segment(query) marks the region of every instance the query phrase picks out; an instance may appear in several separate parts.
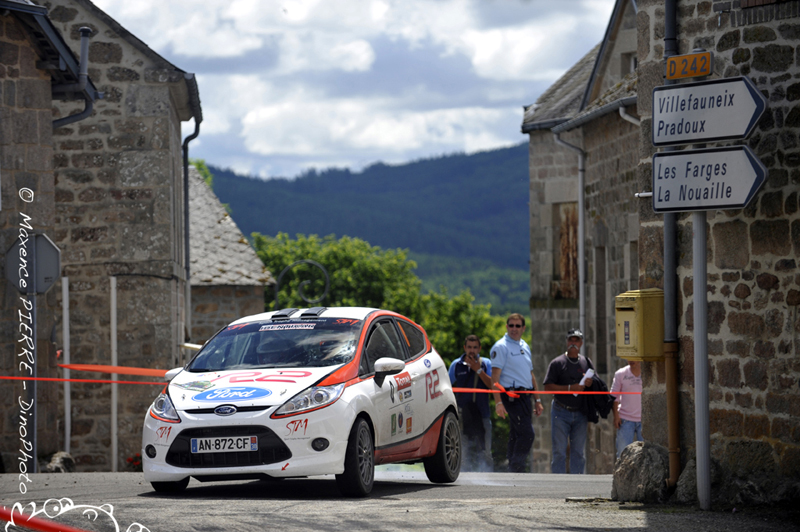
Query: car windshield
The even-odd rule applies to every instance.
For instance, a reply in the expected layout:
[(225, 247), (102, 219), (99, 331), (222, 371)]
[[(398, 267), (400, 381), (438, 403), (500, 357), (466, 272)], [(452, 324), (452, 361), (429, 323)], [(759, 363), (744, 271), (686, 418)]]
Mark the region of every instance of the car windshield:
[(353, 359), (364, 320), (335, 318), (319, 318), (312, 320), (293, 320), (256, 322), (228, 326), (204, 346), (187, 368), (189, 372), (201, 372), (248, 368), (299, 367), (319, 367), (343, 364)]

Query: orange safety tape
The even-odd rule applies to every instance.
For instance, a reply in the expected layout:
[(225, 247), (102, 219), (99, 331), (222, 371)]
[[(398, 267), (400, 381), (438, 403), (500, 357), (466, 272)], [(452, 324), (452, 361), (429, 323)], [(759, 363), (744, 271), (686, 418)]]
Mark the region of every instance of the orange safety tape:
[(518, 398), (521, 396), (514, 391), (510, 392), (506, 391), (506, 390), (503, 386), (498, 383), (493, 383), (493, 386), (498, 389), (503, 393), (506, 393), (509, 397), (514, 398)]
[[(617, 392), (603, 391), (586, 391), (582, 392), (570, 391), (523, 391), (519, 390), (513, 391), (507, 391), (503, 388), (501, 386), (499, 392), (508, 394), (511, 397), (519, 397), (519, 394), (564, 394), (605, 395), (610, 394), (614, 395), (627, 394), (633, 394), (640, 395), (642, 392)], [(455, 393), (497, 393), (498, 390), (463, 388), (455, 387), (451, 389)]]
[(98, 379), (75, 379), (34, 377), (14, 376), (0, 376), (0, 380), (4, 380), (43, 381), (72, 382), (97, 383), (109, 383), (154, 385), (164, 386), (165, 382), (126, 381)]
[(58, 364), (59, 367), (72, 370), (129, 375), (138, 375), (156, 377), (163, 377), (167, 372), (167, 370), (118, 366), (91, 364)]
[[(46, 532), (86, 532), (85, 530), (58, 523), (48, 521), (21, 513), (16, 514), (18, 522), (14, 520), (13, 509), (9, 510), (5, 507), (0, 507), (0, 519), (12, 523), (15, 527), (20, 526), (30, 529)], [(20, 517), (25, 518), (25, 520), (19, 519)]]

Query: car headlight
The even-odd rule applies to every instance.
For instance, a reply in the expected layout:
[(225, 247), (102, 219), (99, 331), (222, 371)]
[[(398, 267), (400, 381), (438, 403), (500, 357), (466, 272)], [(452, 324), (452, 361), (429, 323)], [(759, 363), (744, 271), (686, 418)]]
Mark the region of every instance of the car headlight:
[(345, 387), (343, 383), (332, 386), (311, 387), (305, 390), (288, 401), (274, 412), (271, 417), (284, 417), (314, 410), (328, 406), (336, 401), (341, 395)]
[(156, 419), (164, 422), (173, 423), (180, 423), (181, 421), (169, 397), (166, 393), (161, 393), (154, 401), (150, 408), (150, 415)]

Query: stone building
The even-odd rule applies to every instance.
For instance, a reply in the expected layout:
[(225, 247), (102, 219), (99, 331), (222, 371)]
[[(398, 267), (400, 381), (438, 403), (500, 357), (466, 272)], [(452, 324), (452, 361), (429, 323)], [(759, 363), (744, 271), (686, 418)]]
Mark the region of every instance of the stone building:
[(189, 174), (191, 245), (190, 250), (191, 276), (192, 332), (191, 337), (195, 343), (203, 343), (220, 329), (239, 317), (265, 312), (265, 286), (274, 286), (274, 280), (217, 197), (193, 165)]
[[(203, 119), (195, 77), (169, 63), (88, 0), (47, 0), (51, 20), (73, 49), (78, 46), (78, 29), (85, 26), (92, 30), (89, 74), (106, 97), (95, 104), (92, 116), (81, 122), (54, 130), (55, 242), (62, 250), (62, 274), (69, 279), (71, 363), (111, 364), (111, 280), (116, 279), (118, 365), (166, 369), (179, 365), (185, 356), (179, 346), (188, 339), (186, 305), (186, 255), (185, 198), (181, 123), (192, 119), (197, 126)], [(79, 470), (113, 469), (110, 385), (72, 384), (71, 450)], [(117, 464), (140, 450), (141, 417), (158, 391), (158, 387), (127, 385), (119, 394)], [(75, 105), (57, 104), (53, 113), (66, 117), (76, 111)]]
[[(565, 351), (565, 331), (581, 324), (578, 247), (579, 193), (584, 194), (585, 254), (584, 354), (592, 360), (599, 375), (610, 387), (614, 372), (625, 363), (615, 357), (613, 296), (638, 286), (638, 206), (635, 202), (639, 128), (619, 115), (620, 107), (631, 121), (636, 121), (636, 3), (620, 0), (615, 5), (604, 39), (547, 90), (533, 105), (526, 108), (521, 132), (529, 134), (531, 269), (531, 320), (534, 333), (532, 351), (535, 373), (542, 382), (551, 359)], [(589, 426), (586, 473), (611, 473), (614, 459), (613, 427), (610, 418)], [(537, 436), (533, 452), (533, 471), (549, 473), (551, 456), (550, 405), (546, 403), (546, 414), (535, 420)], [(578, 187), (579, 159), (576, 151), (557, 142), (555, 134), (563, 141), (585, 152), (585, 182), (583, 192)]]
[[(768, 109), (749, 139), (728, 144), (748, 144), (768, 169), (768, 180), (745, 209), (707, 211), (707, 268), (709, 392), (713, 501), (731, 505), (800, 498), (800, 360), (798, 354), (800, 275), (796, 261), (800, 250), (800, 145), (798, 138), (800, 87), (800, 1), (741, 0), (720, 2), (688, 0), (678, 2), (677, 21), (678, 54), (699, 48), (714, 51), (714, 78), (748, 76), (768, 99)], [(597, 55), (613, 47), (620, 70), (599, 68), (615, 82), (598, 81), (595, 75), (582, 74), (586, 57), (527, 110), (522, 128), (531, 138), (531, 318), (544, 333), (536, 355), (550, 357), (563, 349), (563, 329), (579, 320), (573, 274), (575, 199), (578, 195), (576, 158), (551, 142), (553, 132), (585, 151), (586, 283), (587, 354), (609, 375), (621, 362), (614, 356), (614, 295), (631, 288), (663, 288), (666, 275), (677, 277), (678, 375), (681, 476), (673, 497), (687, 503), (696, 501), (694, 460), (695, 432), (692, 217), (685, 213), (677, 215), (677, 272), (664, 272), (664, 216), (654, 213), (650, 200), (634, 199), (633, 193), (652, 189), (652, 90), (664, 83), (665, 1), (643, 0), (628, 3), (617, 1), (609, 30)], [(667, 446), (666, 373), (664, 362), (644, 362), (643, 422), (645, 439)], [(611, 434), (603, 430), (589, 436), (587, 472), (610, 472)], [(538, 470), (547, 470), (549, 439), (545, 430), (535, 454)], [(628, 37), (611, 39), (615, 32), (630, 32), (632, 15), (635, 19), (637, 62), (627, 62), (632, 47)], [(586, 89), (581, 103), (571, 96), (582, 83)], [(636, 66), (636, 72), (624, 76), (624, 65)], [(544, 361), (539, 358), (537, 371), (544, 371)], [(605, 63), (597, 58), (595, 70)]]
[[(746, 209), (707, 211), (707, 267), (709, 391), (711, 447), (713, 500), (729, 504), (800, 498), (800, 357), (798, 307), (800, 303), (800, 209), (798, 203), (800, 176), (800, 145), (797, 134), (800, 123), (800, 2), (775, 0), (678, 1), (677, 26), (678, 54), (701, 48), (714, 52), (714, 77), (748, 76), (768, 99), (768, 108), (751, 137), (745, 141), (768, 169), (768, 178)], [(677, 218), (677, 279), (681, 456), (683, 464), (690, 463), (695, 445), (692, 216), (684, 213)], [(650, 191), (652, 170), (650, 137), (653, 87), (663, 84), (663, 70), (665, 5), (662, 0), (638, 1), (639, 111), (641, 118), (641, 159), (638, 165), (638, 188)], [(654, 214), (650, 202), (642, 202), (640, 209), (640, 287), (663, 287), (663, 227), (663, 216)], [(643, 418), (646, 438), (666, 446), (664, 363), (644, 364)], [(693, 468), (686, 468), (680, 482), (693, 486)], [(691, 490), (678, 495), (691, 501)]]
[[(30, 306), (35, 297), (37, 314), (36, 355), (36, 377), (58, 377), (54, 345), (50, 340), (57, 321), (56, 286), (44, 295), (22, 296), (13, 284), (5, 280), (7, 258), (11, 269), (30, 282), (29, 246), (24, 246), (26, 253), (7, 257), (6, 252), (19, 237), (31, 242), (33, 233), (55, 236), (56, 222), (53, 176), (53, 98), (74, 98), (91, 102), (98, 97), (92, 80), (86, 80), (81, 90), (75, 87), (80, 81), (79, 61), (47, 16), (47, 10), (26, 0), (5, 0), (0, 7), (0, 131), (0, 269), (3, 279), (0, 285), (2, 308), (0, 315), (0, 357), (3, 376), (31, 376), (31, 372), (19, 362), (28, 362), (26, 337), (33, 339)], [(0, 429), (0, 470), (17, 471), (22, 426), (29, 417), (20, 410), (20, 401), (30, 404), (31, 380), (24, 388), (20, 381), (3, 381), (0, 385), (0, 401), (4, 406)], [(37, 450), (48, 453), (57, 450), (60, 443), (57, 418), (58, 409), (58, 384), (40, 381), (37, 385)], [(29, 442), (33, 440), (33, 431), (26, 427), (25, 432)]]

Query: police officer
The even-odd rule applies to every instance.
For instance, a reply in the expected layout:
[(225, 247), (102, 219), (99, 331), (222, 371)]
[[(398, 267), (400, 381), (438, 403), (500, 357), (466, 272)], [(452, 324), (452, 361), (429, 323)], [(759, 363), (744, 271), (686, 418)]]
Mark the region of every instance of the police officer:
[[(507, 390), (524, 391), (536, 390), (537, 385), (532, 365), (530, 348), (522, 338), (525, 328), (525, 321), (522, 315), (516, 313), (509, 316), (507, 320), (507, 333), (495, 343), (491, 350), (492, 370), (492, 384), (498, 383)], [(532, 394), (521, 394), (517, 399), (498, 392), (494, 394), (497, 415), (504, 419), (508, 414), (510, 425), (507, 454), (510, 472), (524, 472), (528, 454), (533, 444), (535, 435), (532, 424), (532, 413), (538, 416), (542, 413), (543, 407), (540, 399), (531, 400)]]
[[(462, 393), (455, 394), (462, 423), (462, 471), (475, 471), (492, 472), (491, 441), (491, 412), (488, 393)], [(480, 356), (481, 347), (480, 340), (475, 334), (469, 334), (464, 341), (464, 354), (452, 362), (449, 369), (449, 376), (453, 388), (466, 388), (490, 390), (492, 386), (491, 376), (492, 368), (490, 359)]]

